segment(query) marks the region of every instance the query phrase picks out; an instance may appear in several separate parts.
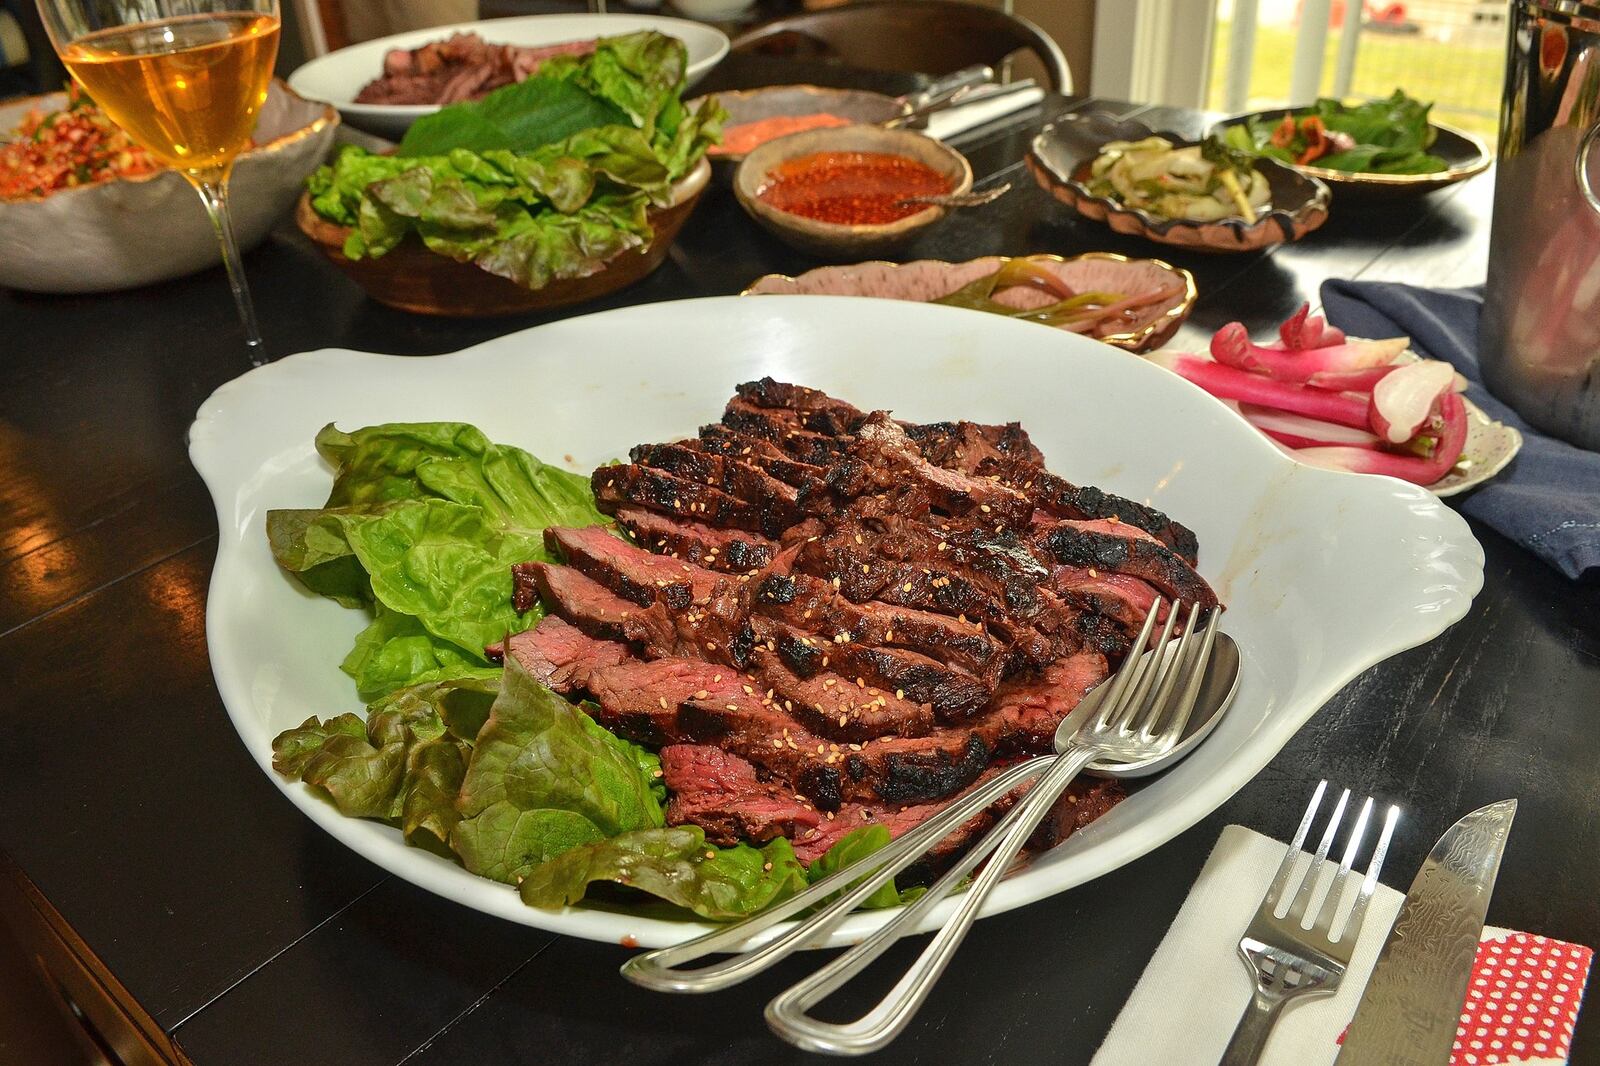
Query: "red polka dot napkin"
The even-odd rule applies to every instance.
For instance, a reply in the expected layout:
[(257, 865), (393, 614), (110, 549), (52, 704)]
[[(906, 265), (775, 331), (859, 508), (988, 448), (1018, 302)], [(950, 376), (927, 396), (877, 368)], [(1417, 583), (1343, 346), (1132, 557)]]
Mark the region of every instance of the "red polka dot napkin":
[[(1094, 1066), (1209, 1065), (1217, 1062), (1251, 993), (1252, 978), (1237, 954), (1237, 943), (1282, 859), (1284, 844), (1239, 826), (1228, 826), (1223, 833), (1179, 913), (1095, 1057)], [(1485, 927), (1449, 1066), (1475, 1066), (1565, 1064), (1593, 953), (1590, 948), (1525, 933)], [(1334, 995), (1306, 998), (1286, 1008), (1263, 1054), (1264, 1066), (1330, 1066), (1382, 944), (1403, 900), (1402, 893), (1380, 885), (1370, 904), (1364, 930), (1341, 988)]]

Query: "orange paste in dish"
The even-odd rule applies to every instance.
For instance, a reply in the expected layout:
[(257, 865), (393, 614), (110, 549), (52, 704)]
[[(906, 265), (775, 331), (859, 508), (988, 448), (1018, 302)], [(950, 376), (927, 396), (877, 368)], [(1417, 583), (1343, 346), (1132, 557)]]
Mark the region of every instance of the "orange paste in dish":
[(920, 161), (903, 156), (881, 153), (851, 152), (821, 152), (789, 159), (770, 170), (757, 196), (778, 210), (825, 222), (843, 224), (885, 224), (903, 219), (925, 209), (925, 205), (897, 203), (904, 197), (948, 194), (952, 184), (944, 175)]
[(852, 125), (851, 120), (825, 112), (795, 116), (779, 115), (729, 126), (724, 130), (722, 143), (709, 149), (708, 154), (720, 155), (735, 154), (746, 154), (762, 144), (781, 136), (813, 129)]

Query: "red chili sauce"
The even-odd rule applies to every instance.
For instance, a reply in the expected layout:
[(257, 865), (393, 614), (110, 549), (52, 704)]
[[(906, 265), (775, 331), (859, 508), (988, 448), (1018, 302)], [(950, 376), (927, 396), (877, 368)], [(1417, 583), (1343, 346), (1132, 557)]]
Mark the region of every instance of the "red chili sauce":
[(850, 152), (824, 152), (787, 159), (769, 172), (757, 196), (778, 210), (825, 222), (844, 224), (883, 224), (903, 219), (924, 209), (925, 205), (897, 203), (903, 197), (945, 194), (951, 190), (950, 180), (929, 166), (909, 157), (880, 153)]

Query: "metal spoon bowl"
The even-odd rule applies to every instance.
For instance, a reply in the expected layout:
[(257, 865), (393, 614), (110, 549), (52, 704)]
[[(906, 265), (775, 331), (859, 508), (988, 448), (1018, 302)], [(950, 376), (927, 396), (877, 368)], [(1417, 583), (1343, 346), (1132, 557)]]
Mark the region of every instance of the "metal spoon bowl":
[[(1149, 776), (1183, 758), (1208, 736), (1221, 720), (1237, 693), (1241, 672), (1241, 655), (1237, 644), (1227, 633), (1219, 631), (1201, 685), (1194, 710), (1179, 740), (1171, 750), (1159, 756), (1133, 762), (1099, 759), (1088, 764), (1086, 772), (1108, 777), (1131, 778)], [(1088, 693), (1080, 704), (1085, 710), (1085, 717), (1096, 712), (1108, 682), (1102, 682)], [(1147, 658), (1156, 652), (1145, 652)]]

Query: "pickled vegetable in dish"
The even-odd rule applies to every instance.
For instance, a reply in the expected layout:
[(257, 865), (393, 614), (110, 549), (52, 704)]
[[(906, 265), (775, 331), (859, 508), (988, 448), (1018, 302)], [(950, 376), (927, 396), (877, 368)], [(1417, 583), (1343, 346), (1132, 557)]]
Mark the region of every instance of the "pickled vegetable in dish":
[(1117, 141), (1106, 143), (1092, 163), (1087, 183), (1090, 193), (1161, 218), (1205, 222), (1239, 217), (1253, 224), (1270, 205), (1270, 190), (1266, 179), (1257, 171), (1249, 154), (1236, 150), (1215, 136), (1198, 145), (1179, 147), (1163, 137), (1151, 136), (1135, 142)]
[(829, 223), (844, 224), (889, 224), (925, 210), (925, 205), (901, 202), (908, 197), (938, 195), (950, 192), (952, 181), (935, 169), (910, 157), (884, 153), (838, 151), (814, 153), (789, 159), (775, 166), (756, 195), (778, 210)]

